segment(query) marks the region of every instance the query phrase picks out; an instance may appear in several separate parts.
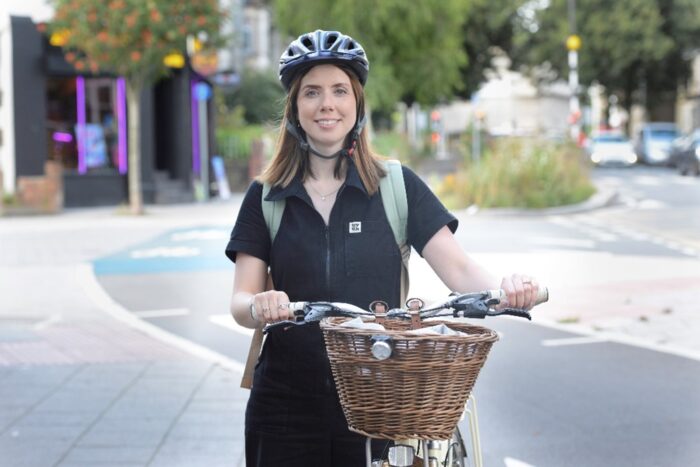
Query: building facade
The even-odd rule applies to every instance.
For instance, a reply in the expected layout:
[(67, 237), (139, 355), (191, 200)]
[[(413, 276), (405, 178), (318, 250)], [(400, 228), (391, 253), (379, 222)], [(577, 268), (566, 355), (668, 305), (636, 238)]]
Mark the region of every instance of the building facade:
[[(22, 178), (40, 177), (45, 174), (47, 162), (61, 168), (63, 206), (70, 207), (120, 204), (128, 202), (127, 184), (128, 164), (128, 134), (125, 82), (123, 78), (106, 74), (79, 74), (64, 58), (62, 49), (52, 46), (42, 28), (27, 17), (8, 15), (0, 19), (0, 148), (0, 167), (5, 196), (21, 195)], [(209, 99), (197, 89), (210, 84), (189, 67), (176, 70), (167, 78), (144, 90), (140, 102), (142, 184), (144, 202), (151, 203), (184, 201), (193, 199), (194, 185), (209, 186), (208, 173), (201, 153), (208, 153), (213, 141), (213, 125), (202, 126), (199, 121), (212, 122), (210, 98), (203, 107), (199, 99)]]

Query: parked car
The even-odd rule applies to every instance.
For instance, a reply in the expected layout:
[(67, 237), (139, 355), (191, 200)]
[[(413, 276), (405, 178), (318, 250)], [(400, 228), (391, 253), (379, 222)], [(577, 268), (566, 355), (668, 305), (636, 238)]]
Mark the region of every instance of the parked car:
[(663, 122), (646, 123), (642, 128), (637, 136), (636, 143), (636, 150), (639, 156), (641, 162), (652, 165), (668, 165), (670, 156), (672, 142), (680, 135), (675, 123)]
[(677, 149), (674, 155), (675, 163), (681, 175), (686, 175), (690, 174), (695, 175), (700, 175), (700, 129), (697, 129), (684, 139), (682, 146)]
[(681, 135), (673, 140), (670, 147), (668, 165), (671, 167), (677, 167), (677, 161), (685, 147), (688, 139), (691, 135)]
[(605, 133), (592, 138), (588, 145), (588, 151), (591, 161), (597, 165), (632, 165), (636, 163), (638, 159), (631, 142), (625, 135), (617, 133)]

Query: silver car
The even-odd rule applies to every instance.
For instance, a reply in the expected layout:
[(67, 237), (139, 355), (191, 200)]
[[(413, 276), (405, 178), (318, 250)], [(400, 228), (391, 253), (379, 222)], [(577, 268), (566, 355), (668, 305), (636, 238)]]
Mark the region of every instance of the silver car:
[(627, 166), (635, 164), (639, 159), (630, 140), (625, 136), (621, 134), (604, 134), (595, 137), (591, 140), (588, 150), (591, 161), (597, 165), (623, 165)]

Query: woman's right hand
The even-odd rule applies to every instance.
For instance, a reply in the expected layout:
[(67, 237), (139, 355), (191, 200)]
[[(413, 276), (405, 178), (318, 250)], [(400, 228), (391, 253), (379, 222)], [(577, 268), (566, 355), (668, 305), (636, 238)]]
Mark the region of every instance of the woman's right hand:
[(293, 314), (287, 306), (290, 302), (289, 298), (285, 292), (273, 290), (270, 290), (253, 295), (251, 299), (251, 313), (257, 321), (266, 324), (273, 323), (294, 318)]

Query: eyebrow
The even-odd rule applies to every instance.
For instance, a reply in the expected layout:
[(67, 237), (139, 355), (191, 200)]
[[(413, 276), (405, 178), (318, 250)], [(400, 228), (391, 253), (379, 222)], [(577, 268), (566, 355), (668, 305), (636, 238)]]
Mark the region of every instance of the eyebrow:
[[(335, 84), (331, 85), (332, 88), (345, 87), (351, 87), (350, 83), (342, 82), (340, 82)], [(313, 84), (307, 84), (303, 86), (302, 85), (302, 89), (312, 88), (313, 89), (319, 89), (323, 87), (321, 85)]]

